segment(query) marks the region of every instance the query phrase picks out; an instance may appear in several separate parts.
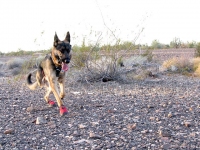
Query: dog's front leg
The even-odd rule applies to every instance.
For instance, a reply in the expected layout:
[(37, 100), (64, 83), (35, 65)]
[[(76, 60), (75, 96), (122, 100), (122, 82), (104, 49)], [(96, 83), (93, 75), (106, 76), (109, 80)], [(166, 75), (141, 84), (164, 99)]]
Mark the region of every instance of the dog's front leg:
[(64, 78), (59, 78), (58, 80), (60, 88), (60, 97), (62, 100), (65, 96), (65, 90), (64, 92), (65, 88), (65, 85)]
[(59, 107), (63, 106), (63, 103), (60, 97), (59, 98), (59, 93), (57, 85), (57, 79), (56, 78), (52, 78), (51, 80), (50, 78), (50, 84), (51, 90), (53, 93), (57, 101)]
[(51, 78), (50, 81), (50, 86), (53, 93), (57, 101), (58, 105), (60, 108), (60, 115), (63, 115), (67, 113), (68, 111), (66, 107), (64, 106), (62, 101), (60, 97), (59, 98), (59, 94), (57, 84), (57, 78)]

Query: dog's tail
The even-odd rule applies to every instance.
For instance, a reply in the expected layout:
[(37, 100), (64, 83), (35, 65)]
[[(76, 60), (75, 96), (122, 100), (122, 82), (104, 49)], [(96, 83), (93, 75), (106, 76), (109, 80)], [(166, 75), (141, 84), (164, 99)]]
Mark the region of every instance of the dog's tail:
[(31, 78), (32, 74), (30, 73), (27, 78), (27, 85), (31, 90), (35, 90), (36, 89), (38, 85), (37, 81), (33, 83), (32, 84)]

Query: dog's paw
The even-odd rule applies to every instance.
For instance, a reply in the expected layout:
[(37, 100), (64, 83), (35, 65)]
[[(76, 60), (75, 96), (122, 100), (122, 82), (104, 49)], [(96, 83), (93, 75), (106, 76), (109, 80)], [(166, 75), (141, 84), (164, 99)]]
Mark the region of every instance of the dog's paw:
[(49, 107), (54, 107), (56, 105), (54, 101), (50, 100), (48, 101)]
[(64, 93), (60, 93), (60, 97), (62, 100), (65, 96), (65, 94)]
[(68, 111), (66, 107), (65, 106), (61, 106), (60, 109), (60, 115), (62, 116), (68, 113)]

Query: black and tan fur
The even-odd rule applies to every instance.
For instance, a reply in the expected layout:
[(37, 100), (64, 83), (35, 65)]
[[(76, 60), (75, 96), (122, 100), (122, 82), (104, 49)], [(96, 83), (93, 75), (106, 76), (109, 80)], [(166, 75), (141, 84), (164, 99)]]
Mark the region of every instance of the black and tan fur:
[[(47, 91), (44, 97), (44, 98), (48, 104), (50, 92), (51, 93), (52, 91), (56, 99), (58, 106), (60, 107), (64, 105), (62, 99), (64, 98), (65, 94), (65, 76), (66, 72), (62, 70), (62, 63), (68, 64), (70, 62), (71, 58), (71, 51), (70, 38), (70, 34), (68, 31), (67, 34), (64, 40), (60, 41), (56, 33), (55, 32), (53, 47), (50, 55), (47, 55), (41, 62), (37, 70), (36, 77), (37, 82), (32, 83), (31, 78), (31, 74), (28, 75), (27, 79), (27, 83), (28, 87), (32, 90), (35, 90), (38, 86), (42, 87), (42, 86), (46, 85), (47, 89)], [(57, 86), (59, 83), (60, 91), (60, 93)]]

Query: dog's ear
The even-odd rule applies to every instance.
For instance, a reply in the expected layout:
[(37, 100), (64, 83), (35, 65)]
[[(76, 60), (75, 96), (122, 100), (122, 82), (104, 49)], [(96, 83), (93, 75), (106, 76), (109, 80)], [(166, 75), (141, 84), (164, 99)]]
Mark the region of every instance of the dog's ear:
[(55, 31), (54, 42), (54, 46), (57, 46), (58, 42), (60, 41), (58, 37), (56, 32)]
[(70, 44), (70, 33), (68, 31), (67, 34), (65, 38), (65, 40), (69, 42)]

